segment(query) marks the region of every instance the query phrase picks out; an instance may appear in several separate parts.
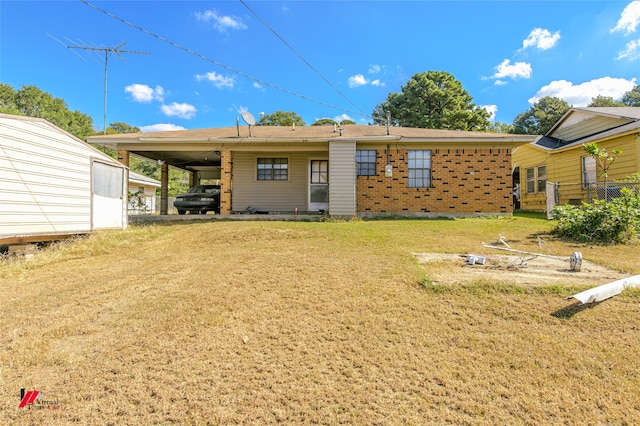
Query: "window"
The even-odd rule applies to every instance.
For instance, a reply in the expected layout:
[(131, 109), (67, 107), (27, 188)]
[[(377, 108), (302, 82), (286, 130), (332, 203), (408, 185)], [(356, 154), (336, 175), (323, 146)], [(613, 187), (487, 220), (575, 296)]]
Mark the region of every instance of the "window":
[(257, 180), (264, 181), (284, 181), (288, 180), (288, 158), (257, 158)]
[(546, 192), (546, 166), (538, 166), (537, 171), (537, 191), (540, 192)]
[(526, 193), (535, 193), (535, 169), (533, 168), (527, 168), (526, 171)]
[(408, 150), (408, 168), (409, 188), (427, 188), (431, 187), (431, 150)]
[(356, 150), (356, 158), (357, 176), (376, 176), (376, 150)]
[(532, 168), (527, 168), (525, 173), (526, 183), (526, 193), (530, 194), (538, 192), (546, 192), (546, 166), (543, 165)]
[(582, 182), (582, 187), (587, 188), (590, 183), (596, 182), (596, 161), (593, 157), (587, 156), (581, 157)]
[(121, 198), (123, 195), (123, 180), (124, 182), (123, 169), (121, 168), (98, 162), (94, 162), (92, 168), (92, 180), (93, 194), (110, 198)]
[(311, 184), (324, 184), (328, 183), (328, 161), (324, 160), (311, 160)]

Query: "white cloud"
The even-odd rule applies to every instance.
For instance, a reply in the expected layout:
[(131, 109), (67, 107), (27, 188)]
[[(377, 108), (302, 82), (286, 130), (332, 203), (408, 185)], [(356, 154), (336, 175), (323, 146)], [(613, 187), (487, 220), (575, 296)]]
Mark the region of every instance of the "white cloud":
[(627, 92), (633, 89), (636, 79), (627, 80), (622, 78), (612, 78), (607, 76), (577, 85), (565, 80), (560, 80), (554, 81), (540, 89), (528, 102), (532, 105), (540, 99), (546, 96), (556, 97), (563, 99), (573, 106), (578, 107), (582, 107), (588, 105), (594, 97), (599, 95), (619, 99)]
[(504, 61), (494, 68), (497, 71), (490, 78), (498, 79), (509, 78), (515, 79), (520, 78), (530, 78), (532, 71), (531, 65), (525, 62), (515, 62), (513, 65), (509, 59), (505, 59)]
[(382, 71), (382, 67), (380, 65), (376, 64), (371, 64), (368, 71), (369, 74), (376, 74), (381, 72)]
[(636, 31), (636, 28), (640, 22), (640, 1), (636, 0), (628, 4), (622, 12), (619, 20), (614, 28), (610, 29), (610, 33), (621, 31), (625, 31), (626, 34), (628, 34)]
[(145, 126), (140, 127), (141, 132), (157, 132), (164, 131), (181, 130), (185, 130), (185, 128), (181, 126), (176, 125), (167, 123), (159, 123), (157, 124)]
[(160, 86), (156, 86), (155, 89), (147, 85), (141, 84), (132, 84), (125, 87), (125, 92), (130, 93), (132, 97), (135, 102), (147, 103), (156, 100), (160, 102), (164, 101), (164, 89)]
[(203, 12), (195, 12), (195, 15), (198, 20), (211, 24), (213, 28), (222, 33), (225, 33), (229, 30), (242, 30), (247, 29), (247, 27), (240, 18), (232, 16), (219, 15), (216, 10), (207, 10)]
[(543, 50), (547, 50), (555, 46), (555, 45), (560, 38), (560, 32), (558, 31), (552, 34), (549, 30), (540, 28), (534, 28), (530, 33), (527, 38), (523, 42), (523, 47), (519, 50), (523, 50), (530, 47), (534, 47)]
[(215, 87), (220, 89), (227, 88), (233, 88), (235, 84), (235, 79), (232, 77), (228, 77), (218, 74), (214, 71), (204, 74), (195, 75), (196, 80), (199, 81), (205, 80), (213, 83)]
[(378, 79), (374, 80), (373, 80), (369, 83), (373, 86), (380, 87), (384, 87), (385, 85), (385, 83)]
[(633, 40), (627, 43), (624, 50), (618, 53), (617, 60), (628, 59), (632, 61), (640, 58), (640, 39), (636, 40)]
[(348, 78), (348, 84), (350, 88), (354, 88), (360, 86), (368, 84), (368, 80), (362, 74), (358, 74)]
[(496, 119), (495, 118), (496, 113), (498, 109), (497, 105), (482, 105), (478, 107), (484, 109), (485, 109), (490, 115), (489, 119), (492, 120)]
[(345, 114), (341, 114), (341, 115), (336, 116), (332, 119), (335, 121), (339, 123), (343, 122), (345, 120), (355, 121), (349, 115)]
[(189, 119), (194, 117), (196, 113), (196, 108), (192, 105), (185, 103), (178, 103), (174, 102), (169, 105), (162, 105), (161, 109), (164, 114), (168, 116), (176, 116), (180, 118)]

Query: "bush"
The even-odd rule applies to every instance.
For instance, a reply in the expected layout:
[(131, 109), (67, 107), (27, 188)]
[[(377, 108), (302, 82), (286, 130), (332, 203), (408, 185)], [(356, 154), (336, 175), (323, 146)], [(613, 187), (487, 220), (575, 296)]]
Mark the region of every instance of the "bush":
[(564, 205), (556, 206), (553, 211), (554, 218), (558, 221), (553, 231), (557, 235), (577, 240), (583, 242), (610, 243), (625, 243), (640, 235), (640, 192), (627, 188), (622, 188), (620, 197), (609, 200), (595, 200), (592, 204), (584, 203), (580, 206)]

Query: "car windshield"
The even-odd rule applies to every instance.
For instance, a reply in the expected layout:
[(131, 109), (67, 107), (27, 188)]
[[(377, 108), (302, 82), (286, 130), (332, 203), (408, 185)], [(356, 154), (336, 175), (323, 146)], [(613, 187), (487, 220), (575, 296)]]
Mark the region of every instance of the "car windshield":
[(188, 193), (205, 193), (214, 194), (219, 193), (219, 189), (217, 186), (209, 185), (198, 185), (193, 187), (188, 190)]

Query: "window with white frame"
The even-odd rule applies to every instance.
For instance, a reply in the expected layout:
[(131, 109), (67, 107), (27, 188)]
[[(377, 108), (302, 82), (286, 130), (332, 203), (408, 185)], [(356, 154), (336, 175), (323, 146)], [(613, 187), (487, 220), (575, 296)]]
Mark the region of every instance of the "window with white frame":
[(427, 188), (431, 187), (431, 150), (408, 150), (408, 186), (411, 188)]
[(583, 188), (587, 188), (591, 182), (593, 183), (597, 181), (596, 174), (596, 161), (593, 157), (589, 156), (582, 156), (581, 159), (582, 183)]
[(547, 178), (546, 171), (546, 165), (536, 167), (528, 168), (525, 171), (525, 183), (526, 193), (531, 194), (538, 192), (546, 192), (546, 182)]
[(537, 169), (537, 191), (540, 192), (546, 192), (546, 166), (538, 166)]
[(262, 181), (284, 181), (288, 180), (288, 158), (257, 158), (257, 180)]
[(356, 150), (356, 158), (357, 176), (376, 176), (376, 150)]

